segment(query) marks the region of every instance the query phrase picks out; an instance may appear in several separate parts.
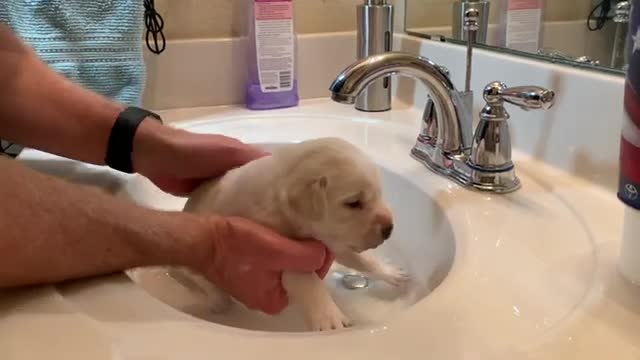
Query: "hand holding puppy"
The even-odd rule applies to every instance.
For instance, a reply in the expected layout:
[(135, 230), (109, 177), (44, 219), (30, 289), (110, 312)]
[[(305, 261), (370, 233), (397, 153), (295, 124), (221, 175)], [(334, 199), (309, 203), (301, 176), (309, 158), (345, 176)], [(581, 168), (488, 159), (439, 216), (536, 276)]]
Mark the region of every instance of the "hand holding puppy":
[[(229, 216), (229, 223), (219, 228), (215, 239), (238, 239), (244, 243), (229, 242), (217, 246), (226, 252), (234, 254), (233, 263), (226, 263), (230, 258), (215, 257), (207, 262), (211, 270), (200, 271), (206, 275), (182, 273), (186, 280), (196, 283), (205, 294), (205, 300), (212, 313), (224, 313), (229, 303), (229, 295), (241, 298), (249, 307), (260, 308), (269, 313), (278, 313), (286, 303), (282, 299), (286, 291), (291, 302), (296, 304), (310, 331), (322, 331), (348, 327), (353, 324), (336, 303), (322, 279), (333, 257), (315, 275), (313, 266), (303, 269), (310, 260), (304, 260), (288, 250), (278, 255), (273, 250), (294, 249), (267, 233), (257, 229), (247, 219), (263, 224), (291, 238), (314, 238), (326, 245), (335, 255), (336, 262), (394, 286), (401, 286), (409, 280), (406, 273), (366, 251), (376, 248), (389, 239), (393, 230), (393, 216), (382, 195), (382, 188), (376, 164), (363, 152), (348, 142), (338, 138), (320, 138), (280, 147), (270, 156), (257, 159), (218, 178), (204, 183), (191, 193), (182, 211), (216, 216)], [(250, 267), (242, 259), (255, 257), (258, 250), (263, 256), (255, 260), (263, 269), (261, 273), (249, 274)], [(276, 263), (282, 271), (282, 282), (284, 289), (280, 288), (280, 270), (276, 276), (268, 272)], [(283, 270), (279, 256), (284, 256), (291, 270)], [(265, 303), (263, 293), (278, 304)], [(252, 299), (262, 301), (262, 305), (251, 303)], [(218, 272), (220, 268), (227, 269), (223, 276)]]
[(179, 196), (189, 195), (198, 185), (207, 180), (220, 177), (228, 171), (269, 154), (257, 147), (246, 144), (235, 138), (217, 134), (202, 134), (171, 127), (161, 125), (154, 121), (144, 121), (136, 135), (136, 141), (134, 145), (133, 160), (135, 170), (149, 179), (163, 191)]
[[(241, 218), (218, 217), (212, 217), (208, 224), (205, 236), (193, 267), (210, 281), (247, 306), (271, 314), (279, 312), (288, 305), (288, 297), (281, 283), (282, 271), (317, 272), (321, 278), (325, 276), (333, 261), (333, 257), (322, 243), (315, 241), (295, 241), (282, 236), (267, 228), (249, 220)], [(154, 121), (145, 121), (139, 130), (134, 150), (134, 164), (137, 171), (148, 178), (163, 191), (180, 196), (188, 195), (203, 182), (223, 176), (228, 171), (269, 154), (256, 147), (244, 143), (234, 138), (216, 134), (202, 134), (160, 125)]]
[(295, 241), (284, 237), (271, 230), (245, 218), (212, 216), (204, 245), (196, 256), (197, 262), (193, 267), (210, 281), (249, 308), (271, 314), (280, 313), (288, 304), (288, 297), (281, 281), (283, 271), (300, 272), (316, 272), (321, 279), (326, 275), (333, 261), (333, 256), (322, 243), (315, 241)]

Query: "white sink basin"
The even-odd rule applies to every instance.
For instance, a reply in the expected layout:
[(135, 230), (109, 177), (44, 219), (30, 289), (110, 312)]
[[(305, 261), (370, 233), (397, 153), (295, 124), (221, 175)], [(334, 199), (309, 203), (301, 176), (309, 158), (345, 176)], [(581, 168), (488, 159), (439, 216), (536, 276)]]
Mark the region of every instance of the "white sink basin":
[[(365, 360), (434, 358), (439, 359), (521, 359), (525, 353), (536, 359), (561, 358), (558, 354), (572, 354), (581, 349), (593, 349), (594, 344), (618, 344), (618, 355), (631, 354), (638, 332), (631, 331), (637, 315), (622, 308), (639, 302), (623, 284), (609, 281), (617, 247), (614, 218), (621, 218), (621, 210), (614, 198), (586, 182), (554, 169), (514, 151), (514, 162), (524, 187), (509, 195), (494, 195), (461, 189), (451, 181), (433, 173), (408, 156), (418, 130), (419, 111), (397, 109), (389, 113), (363, 114), (325, 100), (288, 110), (257, 113), (235, 108), (219, 108), (201, 111), (202, 117), (184, 116), (193, 121), (179, 125), (191, 131), (221, 133), (266, 146), (325, 136), (340, 136), (366, 151), (382, 168), (384, 191), (396, 215), (397, 229), (392, 240), (376, 251), (409, 270), (414, 280), (407, 293), (396, 293), (377, 283), (364, 290), (344, 290), (333, 274), (325, 279), (341, 305), (358, 325), (348, 330), (321, 333), (301, 332), (301, 321), (288, 311), (273, 318), (236, 309), (227, 315), (213, 316), (162, 272), (147, 270), (56, 286), (37, 303), (25, 304), (12, 316), (0, 322), (0, 335), (9, 340), (30, 332), (29, 321), (38, 318), (37, 326), (73, 336), (80, 334), (105, 347), (104, 358), (126, 358), (207, 359), (218, 356), (237, 359), (335, 359)], [(185, 200), (164, 194), (140, 176), (118, 178), (118, 194), (142, 205), (163, 209), (181, 209)], [(67, 314), (62, 327), (60, 317), (42, 314), (45, 301), (51, 310)], [(83, 181), (78, 172), (73, 180)]]
[[(344, 332), (366, 336), (372, 329), (385, 330), (388, 335), (403, 333), (405, 327), (433, 336), (429, 339), (404, 339), (408, 341), (426, 342), (448, 354), (457, 351), (441, 342), (470, 341), (466, 338), (471, 332), (476, 340), (508, 346), (519, 346), (531, 344), (559, 325), (578, 308), (588, 292), (593, 279), (596, 262), (593, 239), (576, 211), (547, 183), (528, 176), (530, 169), (523, 158), (517, 164), (524, 187), (511, 195), (493, 195), (461, 189), (449, 180), (434, 174), (408, 156), (417, 128), (384, 121), (336, 116), (294, 115), (281, 114), (272, 116), (240, 116), (193, 123), (186, 126), (190, 131), (223, 133), (255, 144), (273, 144), (339, 134), (368, 153), (381, 165), (386, 195), (397, 213), (398, 231), (390, 243), (379, 249), (383, 255), (409, 268), (416, 281), (407, 295), (385, 293), (382, 298), (374, 296), (373, 289), (362, 291), (347, 291), (337, 286), (333, 275), (327, 279), (345, 310), (363, 324)], [(222, 325), (254, 330), (277, 331), (300, 331), (301, 321), (288, 312), (274, 318), (238, 311), (222, 316), (213, 316), (161, 272), (134, 272), (138, 283), (149, 297), (160, 299), (174, 312), (184, 312), (196, 321), (201, 321), (215, 327)], [(180, 209), (185, 200), (162, 194), (145, 179), (135, 178), (124, 186), (121, 194), (141, 204), (158, 208)], [(486, 332), (487, 324), (491, 324), (491, 332)]]
[[(442, 209), (430, 196), (401, 176), (385, 169), (381, 169), (381, 177), (384, 195), (396, 217), (395, 231), (392, 238), (372, 252), (413, 274), (410, 286), (402, 290), (395, 289), (381, 282), (370, 281), (368, 287), (359, 289), (349, 289), (343, 285), (343, 275), (351, 271), (335, 263), (324, 282), (332, 291), (337, 303), (358, 327), (379, 326), (392, 319), (397, 313), (419, 301), (435, 289), (443, 280), (453, 264), (455, 249), (453, 230)], [(275, 317), (248, 310), (243, 306), (235, 306), (230, 312), (223, 314), (214, 314), (209, 311), (205, 299), (183, 287), (161, 268), (139, 268), (128, 272), (130, 277), (153, 296), (179, 310), (205, 320), (230, 326), (263, 331), (306, 331), (301, 315), (291, 307)], [(147, 179), (139, 178), (125, 188), (125, 195), (136, 200), (141, 205), (168, 210), (181, 210), (186, 200), (168, 195), (158, 190)], [(278, 144), (259, 144), (269, 151)], [(143, 192), (145, 197), (138, 197)]]

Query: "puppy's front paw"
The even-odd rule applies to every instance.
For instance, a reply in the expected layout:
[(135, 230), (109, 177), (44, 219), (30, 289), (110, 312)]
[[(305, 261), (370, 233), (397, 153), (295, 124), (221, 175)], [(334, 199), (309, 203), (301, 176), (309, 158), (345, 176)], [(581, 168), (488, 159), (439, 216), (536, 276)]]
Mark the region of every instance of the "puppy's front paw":
[(392, 265), (384, 264), (380, 270), (370, 274), (372, 278), (384, 281), (390, 285), (396, 287), (402, 287), (406, 286), (410, 279), (409, 274), (405, 271)]
[(313, 331), (324, 331), (342, 329), (353, 326), (351, 320), (343, 314), (341, 310), (335, 307), (316, 308), (309, 316), (309, 328)]
[(382, 274), (382, 280), (395, 287), (401, 287), (406, 285), (410, 281), (410, 277), (408, 273), (401, 269), (389, 266), (387, 270)]

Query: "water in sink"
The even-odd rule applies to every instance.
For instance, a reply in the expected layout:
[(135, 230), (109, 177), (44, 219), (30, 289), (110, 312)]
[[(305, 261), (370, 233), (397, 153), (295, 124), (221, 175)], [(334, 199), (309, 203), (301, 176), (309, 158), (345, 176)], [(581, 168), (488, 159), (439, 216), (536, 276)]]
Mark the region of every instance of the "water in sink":
[[(373, 252), (384, 259), (408, 271), (412, 279), (408, 286), (402, 289), (396, 289), (382, 282), (359, 278), (353, 271), (334, 263), (324, 282), (330, 289), (337, 304), (355, 322), (355, 327), (382, 325), (396, 314), (424, 298), (443, 282), (453, 263), (455, 248), (452, 228), (443, 212), (428, 195), (402, 177), (385, 169), (380, 169), (384, 196), (394, 213), (395, 227), (392, 237)], [(297, 332), (305, 330), (304, 322), (296, 308), (291, 307), (276, 316), (271, 316), (247, 309), (239, 303), (223, 314), (212, 313), (201, 295), (182, 286), (163, 269), (150, 267), (133, 269), (128, 272), (129, 276), (152, 296), (178, 310), (198, 318), (223, 325), (252, 330)], [(145, 179), (139, 178), (127, 185), (125, 192), (128, 197), (142, 205), (160, 209), (181, 210), (187, 199), (170, 196), (161, 192)], [(264, 148), (271, 149), (275, 144), (261, 144)], [(344, 286), (351, 283), (356, 286)]]

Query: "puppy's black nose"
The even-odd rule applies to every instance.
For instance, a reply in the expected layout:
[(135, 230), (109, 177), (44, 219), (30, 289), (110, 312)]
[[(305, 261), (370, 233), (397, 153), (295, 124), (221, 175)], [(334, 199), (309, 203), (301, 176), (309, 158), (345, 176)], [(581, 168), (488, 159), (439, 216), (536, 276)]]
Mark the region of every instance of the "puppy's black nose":
[(383, 226), (381, 230), (381, 234), (383, 239), (386, 240), (390, 237), (393, 230), (393, 224), (388, 224), (390, 225)]

